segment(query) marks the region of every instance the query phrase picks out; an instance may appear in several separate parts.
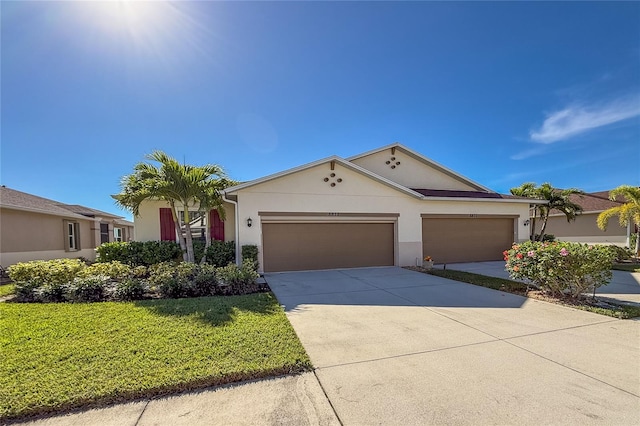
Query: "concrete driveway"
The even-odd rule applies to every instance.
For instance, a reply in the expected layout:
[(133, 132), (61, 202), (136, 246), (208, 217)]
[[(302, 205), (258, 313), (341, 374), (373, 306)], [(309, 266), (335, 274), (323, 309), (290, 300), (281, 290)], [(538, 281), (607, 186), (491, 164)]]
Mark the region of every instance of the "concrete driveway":
[[(640, 304), (640, 273), (636, 273), (614, 270), (612, 279), (610, 283), (597, 289), (595, 293), (601, 297), (613, 299), (620, 302)], [(505, 269), (505, 263), (502, 261), (494, 261), (492, 262), (483, 262), (467, 263), (451, 264), (446, 267), (449, 269), (470, 272), (490, 276), (511, 279)]]
[(285, 308), (289, 318), (314, 363), (319, 381), (339, 419), (344, 425), (486, 424), (640, 424), (640, 322), (619, 320), (398, 268), (368, 268), (360, 269), (267, 274), (267, 281)]

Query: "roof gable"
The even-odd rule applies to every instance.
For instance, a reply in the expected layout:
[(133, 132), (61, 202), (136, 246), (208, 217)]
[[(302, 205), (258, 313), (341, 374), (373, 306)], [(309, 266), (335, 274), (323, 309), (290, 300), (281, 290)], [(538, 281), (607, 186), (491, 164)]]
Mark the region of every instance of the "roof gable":
[(390, 145), (348, 158), (347, 160), (377, 174), (408, 188), (415, 188), (448, 191), (477, 191), (491, 193), (495, 192), (412, 150), (398, 143)]
[[(259, 185), (263, 187), (255, 192), (314, 194), (321, 195), (324, 187), (313, 190), (306, 186), (303, 179), (299, 180), (291, 179), (291, 175), (304, 172), (309, 176), (317, 174), (315, 169), (320, 165), (330, 164), (332, 168), (340, 166), (394, 190), (414, 198), (425, 200), (440, 201), (457, 199), (467, 201), (499, 202), (539, 204), (544, 202), (532, 199), (499, 194), (456, 173), (399, 144), (393, 144), (346, 160), (337, 156), (333, 156), (297, 167), (233, 186), (223, 190), (223, 194), (231, 200), (236, 200), (239, 192)], [(358, 159), (386, 151), (394, 147), (394, 153), (410, 156), (414, 162), (420, 162), (420, 167), (431, 167), (434, 171), (446, 176), (446, 178), (459, 184), (458, 189), (422, 188), (415, 187), (411, 188), (361, 166), (357, 163)], [(323, 175), (320, 179), (328, 179), (325, 183), (332, 184), (330, 172), (327, 176)], [(263, 185), (279, 179), (282, 183), (271, 185)], [(384, 161), (385, 166), (392, 166)]]

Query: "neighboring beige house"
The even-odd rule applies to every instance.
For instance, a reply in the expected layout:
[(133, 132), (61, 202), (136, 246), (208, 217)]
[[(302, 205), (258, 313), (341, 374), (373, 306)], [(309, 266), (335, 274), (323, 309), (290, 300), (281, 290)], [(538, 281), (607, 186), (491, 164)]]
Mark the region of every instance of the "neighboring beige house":
[(4, 267), (23, 261), (83, 257), (91, 260), (95, 260), (95, 248), (103, 242), (120, 241), (129, 241), (133, 239), (133, 223), (125, 220), (120, 216), (78, 205), (70, 205), (0, 186), (0, 264)]
[[(577, 217), (575, 221), (568, 222), (564, 214), (555, 210), (551, 212), (545, 232), (555, 236), (557, 240), (593, 244), (611, 244), (629, 247), (629, 235), (636, 231), (630, 226), (621, 227), (616, 217), (612, 218), (608, 225), (607, 230), (603, 231), (598, 228), (596, 221), (599, 214), (605, 210), (622, 205), (622, 200), (612, 201), (608, 199), (609, 191), (586, 193), (582, 196), (574, 195), (570, 196), (571, 201), (583, 207), (583, 213)], [(535, 221), (535, 234), (540, 233), (541, 222), (538, 217)]]
[[(421, 264), (423, 256), (430, 256), (438, 263), (502, 260), (502, 252), (516, 242), (529, 239), (529, 205), (533, 200), (499, 194), (439, 164), (408, 148), (396, 143), (346, 159), (334, 156), (236, 186), (223, 191), (226, 202), (227, 222), (218, 225), (217, 239), (235, 240), (238, 252), (243, 244), (258, 245), (260, 266), (266, 272), (397, 265), (406, 266)], [(135, 222), (138, 240), (176, 239), (170, 212), (162, 202), (144, 203)], [(208, 219), (203, 217), (202, 228)]]

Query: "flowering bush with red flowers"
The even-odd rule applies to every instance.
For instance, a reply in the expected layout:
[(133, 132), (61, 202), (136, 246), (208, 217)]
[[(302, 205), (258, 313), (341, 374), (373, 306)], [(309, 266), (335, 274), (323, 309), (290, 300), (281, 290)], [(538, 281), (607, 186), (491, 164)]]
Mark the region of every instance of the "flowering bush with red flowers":
[(528, 241), (518, 244), (514, 244), (511, 249), (504, 251), (504, 258), (506, 262), (506, 268), (512, 279), (519, 279), (528, 281), (544, 291), (556, 295), (565, 295), (575, 298), (586, 292), (607, 284), (612, 278), (611, 268), (614, 260), (612, 253), (604, 246), (592, 246), (584, 244), (565, 242), (534, 242)]

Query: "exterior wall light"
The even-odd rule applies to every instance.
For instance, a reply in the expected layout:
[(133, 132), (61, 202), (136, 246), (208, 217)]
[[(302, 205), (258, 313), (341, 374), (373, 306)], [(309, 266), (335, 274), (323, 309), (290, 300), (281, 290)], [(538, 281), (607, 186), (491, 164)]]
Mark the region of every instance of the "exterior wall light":
[(524, 221), (523, 224), (525, 226), (529, 226), (530, 222), (530, 220), (528, 219)]
[(249, 218), (247, 220), (247, 226), (250, 227), (252, 226), (252, 220), (253, 219)]

